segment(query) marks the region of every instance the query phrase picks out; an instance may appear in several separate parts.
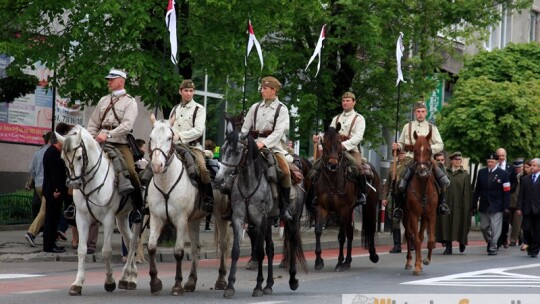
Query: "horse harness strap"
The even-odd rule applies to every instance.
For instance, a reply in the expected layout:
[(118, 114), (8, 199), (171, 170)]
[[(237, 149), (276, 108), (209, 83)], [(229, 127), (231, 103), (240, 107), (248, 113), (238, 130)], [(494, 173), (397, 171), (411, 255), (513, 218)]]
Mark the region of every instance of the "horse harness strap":
[(274, 117), (272, 128), (271, 130), (262, 130), (264, 131), (255, 130), (256, 126), (256, 122), (257, 118), (258, 110), (262, 105), (264, 101), (263, 99), (255, 109), (254, 113), (254, 117), (252, 129), (249, 134), (255, 139), (260, 138), (258, 137), (265, 138), (269, 136), (269, 135), (273, 133), (282, 104), (280, 102), (275, 112)]
[(184, 171), (184, 166), (182, 166), (182, 169), (177, 179), (173, 185), (167, 193), (166, 193), (155, 184), (155, 180), (153, 178), (153, 183), (157, 190), (161, 193), (165, 200), (165, 210), (167, 218), (167, 220), (169, 223), (174, 225), (170, 218), (168, 210), (168, 201), (170, 197), (171, 192), (173, 191), (180, 181), (182, 177), (185, 170)]
[[(406, 152), (413, 152), (414, 150), (414, 144), (412, 144), (412, 131), (412, 126), (413, 122), (410, 122), (408, 123), (409, 143), (411, 143), (411, 144), (407, 145), (404, 146)], [(427, 133), (431, 133), (432, 131), (432, 124), (430, 123), (428, 123), (429, 128), (429, 132)]]
[(117, 96), (113, 99), (113, 95), (111, 93), (111, 97), (110, 102), (108, 106), (104, 112), (101, 118), (101, 128), (104, 129), (111, 130), (115, 128), (111, 125), (103, 125), (103, 121), (104, 121), (106, 116), (111, 109), (115, 118), (118, 122), (120, 124), (121, 122), (115, 109), (114, 105), (119, 101), (121, 97), (122, 97), (128, 94), (124, 94)]
[[(346, 140), (350, 139), (353, 127), (354, 127), (356, 120), (358, 117), (358, 115), (355, 115), (349, 129), (348, 133), (346, 137), (342, 137)], [(337, 116), (336, 121), (336, 125), (339, 121), (339, 119), (342, 113), (341, 113)], [(343, 139), (342, 141), (344, 141)], [(341, 135), (340, 136), (341, 138)]]

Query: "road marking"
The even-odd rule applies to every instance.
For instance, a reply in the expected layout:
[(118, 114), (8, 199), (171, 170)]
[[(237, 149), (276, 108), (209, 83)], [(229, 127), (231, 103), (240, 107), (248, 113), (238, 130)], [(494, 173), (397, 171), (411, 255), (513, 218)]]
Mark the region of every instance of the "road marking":
[(0, 280), (5, 279), (14, 279), (25, 278), (38, 277), (45, 276), (43, 275), (42, 275), (24, 274), (0, 274)]
[(461, 286), (490, 287), (496, 286), (499, 287), (515, 287), (540, 288), (540, 276), (529, 275), (512, 273), (507, 271), (540, 267), (540, 264), (529, 264), (513, 267), (501, 268), (497, 268), (463, 273), (427, 279), (400, 283), (407, 285), (420, 285), (443, 286)]
[(25, 291), (21, 292), (15, 292), (12, 294), (36, 294), (50, 292), (57, 291), (57, 289), (42, 289), (40, 290)]

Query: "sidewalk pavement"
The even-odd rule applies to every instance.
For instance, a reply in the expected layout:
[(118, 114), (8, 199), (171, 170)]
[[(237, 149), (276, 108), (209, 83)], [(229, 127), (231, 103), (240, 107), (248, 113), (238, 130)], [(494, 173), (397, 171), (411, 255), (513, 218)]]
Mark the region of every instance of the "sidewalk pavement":
[[(66, 233), (68, 241), (59, 242), (58, 246), (65, 246), (66, 252), (57, 254), (42, 252), (42, 238), (41, 233), (35, 240), (37, 247), (30, 247), (24, 236), (29, 225), (11, 225), (7, 226), (0, 226), (0, 262), (33, 262), (56, 261), (68, 261), (73, 262), (77, 261), (77, 251), (71, 248), (71, 229)], [(214, 240), (213, 224), (210, 231), (205, 231), (203, 221), (200, 228), (200, 259), (212, 259), (218, 256)], [(322, 250), (338, 248), (338, 228), (332, 226), (327, 228), (322, 232), (321, 243)], [(377, 232), (376, 237), (377, 253), (386, 253), (392, 244), (392, 237), (390, 232)], [(304, 251), (315, 251), (315, 234), (313, 228), (302, 227), (302, 240)], [(120, 233), (114, 233), (112, 237), (113, 262), (120, 263), (122, 259), (121, 238)], [(173, 248), (158, 244), (157, 257), (158, 262), (174, 262)], [(103, 240), (102, 226), (100, 228), (96, 253), (86, 256), (86, 262), (102, 262), (101, 251)], [(283, 243), (280, 238), (278, 228), (273, 228), (273, 236), (276, 254), (281, 253)], [(247, 232), (241, 246), (241, 257), (250, 256), (250, 245)], [(483, 240), (482, 235), (478, 228), (473, 226), (469, 234), (469, 241)], [(360, 226), (356, 224), (353, 247), (360, 247)], [(191, 260), (189, 243), (185, 247), (186, 252), (185, 259)], [(145, 247), (145, 257), (149, 256)], [(441, 248), (439, 243), (436, 248)], [(232, 245), (232, 233), (231, 235), (231, 247)]]

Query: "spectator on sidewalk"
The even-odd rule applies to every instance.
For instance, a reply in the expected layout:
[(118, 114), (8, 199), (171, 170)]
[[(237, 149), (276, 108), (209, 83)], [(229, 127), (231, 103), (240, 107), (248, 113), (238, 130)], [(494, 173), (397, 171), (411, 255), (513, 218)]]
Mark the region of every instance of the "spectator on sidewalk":
[(523, 231), (529, 244), (528, 254), (531, 258), (535, 258), (538, 256), (540, 249), (540, 174), (540, 158), (535, 158), (531, 160), (531, 175), (523, 178), (521, 184), (517, 205), (518, 210), (516, 212), (523, 215)]

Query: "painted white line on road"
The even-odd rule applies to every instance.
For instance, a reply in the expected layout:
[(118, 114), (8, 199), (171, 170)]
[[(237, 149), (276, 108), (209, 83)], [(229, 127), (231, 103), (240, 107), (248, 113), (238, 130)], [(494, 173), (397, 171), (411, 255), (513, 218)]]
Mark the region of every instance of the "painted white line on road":
[(15, 292), (12, 294), (36, 294), (49, 292), (58, 291), (55, 289), (42, 289), (40, 290), (36, 290), (20, 292)]
[(540, 288), (540, 276), (537, 276), (522, 274), (511, 273), (507, 271), (540, 267), (540, 264), (530, 264), (513, 267), (498, 268), (462, 273), (434, 278), (413, 281), (401, 283), (407, 285), (420, 285), (443, 286), (466, 286), (487, 287), (491, 286), (508, 287), (517, 287)]
[(38, 277), (45, 276), (43, 275), (25, 274), (0, 274), (0, 280), (5, 279), (16, 279), (23, 278)]

